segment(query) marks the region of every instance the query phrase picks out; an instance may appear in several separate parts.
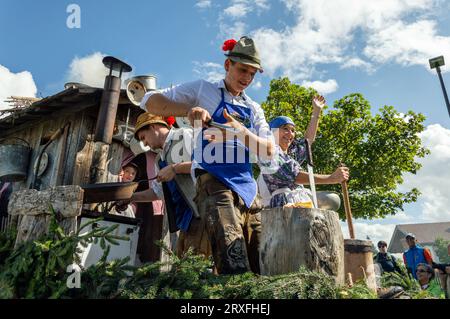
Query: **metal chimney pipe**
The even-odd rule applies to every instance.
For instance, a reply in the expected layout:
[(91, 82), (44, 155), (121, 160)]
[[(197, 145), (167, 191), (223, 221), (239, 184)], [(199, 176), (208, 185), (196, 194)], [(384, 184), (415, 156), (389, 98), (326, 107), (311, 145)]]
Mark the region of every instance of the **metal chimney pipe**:
[[(112, 138), (116, 117), (121, 87), (121, 78), (122, 72), (129, 72), (133, 69), (128, 64), (116, 58), (108, 56), (103, 59), (103, 63), (109, 70), (109, 75), (105, 77), (105, 82), (100, 105), (96, 126), (94, 138), (94, 147), (89, 179), (90, 183), (99, 183), (106, 182), (107, 176), (107, 167), (109, 150), (109, 146), (112, 142)], [(119, 71), (119, 77), (113, 75), (113, 71)]]
[(112, 75), (107, 75), (105, 79), (104, 89), (102, 94), (101, 103), (98, 115), (96, 127), (94, 140), (95, 142), (100, 141), (111, 145), (113, 132), (117, 111), (120, 94), (121, 84), (121, 79), (117, 77)]
[[(94, 140), (96, 142), (102, 142), (107, 144), (111, 144), (116, 116), (121, 87), (121, 78), (122, 72), (129, 72), (132, 70), (131, 66), (120, 60), (111, 56), (107, 56), (103, 60), (105, 67), (109, 68), (109, 74), (105, 78), (104, 89), (102, 95), (101, 102), (96, 125)], [(119, 77), (112, 75), (112, 71), (119, 71)]]

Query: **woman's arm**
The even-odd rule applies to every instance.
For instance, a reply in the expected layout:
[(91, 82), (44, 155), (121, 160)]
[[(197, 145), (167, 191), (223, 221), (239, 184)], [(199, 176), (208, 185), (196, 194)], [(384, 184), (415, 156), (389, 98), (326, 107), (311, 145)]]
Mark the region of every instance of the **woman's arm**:
[[(338, 184), (349, 179), (349, 169), (346, 167), (339, 167), (330, 175), (318, 174), (314, 174), (314, 178), (315, 184)], [(301, 171), (296, 177), (295, 182), (298, 184), (304, 184), (309, 185), (309, 177), (307, 172)]]
[(309, 123), (307, 130), (305, 132), (305, 138), (309, 140), (310, 140), (312, 144), (315, 140), (316, 135), (318, 127), (320, 115), (322, 110), (325, 105), (326, 102), (323, 96), (315, 96), (312, 101), (313, 109), (310, 122)]

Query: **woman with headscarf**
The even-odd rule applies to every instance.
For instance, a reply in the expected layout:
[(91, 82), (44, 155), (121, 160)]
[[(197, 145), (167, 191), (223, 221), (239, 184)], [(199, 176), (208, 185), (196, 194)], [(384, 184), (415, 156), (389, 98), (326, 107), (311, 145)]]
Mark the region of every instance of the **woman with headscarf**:
[[(275, 162), (270, 168), (266, 167), (262, 167), (260, 176), (258, 178), (258, 185), (260, 194), (266, 207), (281, 207), (288, 206), (313, 207), (310, 190), (303, 187), (303, 184), (309, 184), (308, 174), (301, 170), (301, 165), (306, 159), (307, 152), (305, 142), (306, 138), (311, 144), (315, 139), (320, 113), (325, 104), (325, 99), (321, 96), (315, 96), (312, 101), (313, 109), (311, 119), (303, 139), (295, 139), (296, 133), (296, 125), (290, 117), (284, 116), (279, 116), (270, 121), (269, 125), (274, 134), (276, 145), (277, 143), (277, 156)], [(339, 167), (330, 175), (314, 174), (314, 180), (316, 184), (337, 184), (349, 179), (349, 171), (347, 167)], [(276, 167), (275, 172), (273, 167)]]

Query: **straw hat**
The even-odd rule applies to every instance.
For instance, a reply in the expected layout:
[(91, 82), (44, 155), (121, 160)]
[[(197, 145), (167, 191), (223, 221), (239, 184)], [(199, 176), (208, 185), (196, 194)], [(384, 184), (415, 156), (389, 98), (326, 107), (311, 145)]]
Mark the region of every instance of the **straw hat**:
[(146, 112), (138, 116), (135, 127), (135, 131), (134, 136), (138, 141), (138, 135), (137, 135), (140, 129), (141, 129), (148, 125), (153, 124), (160, 124), (165, 126), (168, 128), (170, 128), (168, 123), (165, 120), (163, 116), (159, 116)]

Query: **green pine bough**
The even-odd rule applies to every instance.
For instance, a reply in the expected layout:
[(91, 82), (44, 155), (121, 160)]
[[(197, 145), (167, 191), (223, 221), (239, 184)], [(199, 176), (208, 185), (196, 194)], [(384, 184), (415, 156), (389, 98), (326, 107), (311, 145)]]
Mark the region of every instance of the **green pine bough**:
[[(13, 229), (0, 235), (0, 298), (26, 298), (30, 299), (43, 298), (123, 298), (144, 299), (165, 298), (246, 299), (257, 298), (278, 299), (327, 299), (350, 298), (377, 298), (364, 284), (356, 284), (353, 288), (337, 287), (330, 276), (310, 271), (303, 267), (298, 272), (274, 276), (259, 276), (251, 273), (237, 275), (218, 276), (211, 273), (212, 262), (189, 251), (181, 258), (163, 246), (162, 242), (157, 243), (169, 254), (169, 261), (145, 264), (140, 267), (127, 266), (128, 258), (117, 260), (107, 261), (110, 246), (125, 238), (112, 235), (115, 227), (98, 227), (86, 233), (81, 232), (90, 224), (99, 221), (95, 219), (84, 225), (75, 233), (66, 236), (53, 215), (48, 233), (37, 240), (25, 242), (13, 249), (16, 233)], [(75, 263), (79, 264), (79, 245), (85, 246), (96, 241), (105, 249), (102, 258), (95, 264), (81, 271), (81, 288), (68, 288), (67, 281), (69, 274), (66, 270), (68, 265)], [(170, 265), (170, 271), (161, 271), (161, 267)]]
[[(107, 261), (110, 245), (127, 238), (111, 235), (117, 226), (95, 228), (89, 232), (82, 234), (83, 229), (100, 219), (93, 220), (81, 227), (76, 233), (66, 236), (53, 215), (48, 233), (37, 240), (26, 242), (14, 249), (16, 231), (12, 229), (0, 236), (0, 298), (68, 298), (149, 299), (162, 298), (166, 299), (191, 298), (218, 299), (222, 298), (233, 299), (356, 299), (372, 299), (378, 297), (364, 283), (358, 282), (352, 288), (336, 286), (333, 279), (328, 275), (310, 271), (303, 267), (297, 272), (274, 276), (259, 276), (252, 273), (246, 273), (238, 275), (216, 276), (211, 273), (212, 262), (188, 251), (181, 259), (159, 242), (169, 256), (169, 261), (152, 263), (137, 267), (127, 265), (129, 258)], [(79, 262), (79, 245), (86, 246), (98, 242), (104, 250), (102, 258), (95, 264), (82, 271), (80, 288), (67, 288), (67, 279), (69, 275), (66, 271), (68, 265)], [(161, 267), (170, 265), (170, 271), (161, 271)]]

